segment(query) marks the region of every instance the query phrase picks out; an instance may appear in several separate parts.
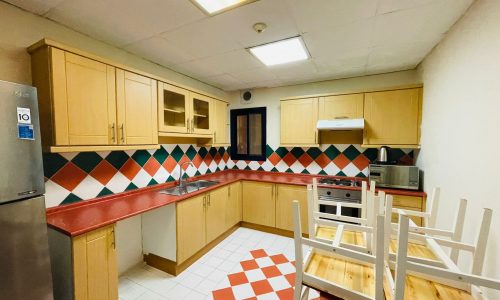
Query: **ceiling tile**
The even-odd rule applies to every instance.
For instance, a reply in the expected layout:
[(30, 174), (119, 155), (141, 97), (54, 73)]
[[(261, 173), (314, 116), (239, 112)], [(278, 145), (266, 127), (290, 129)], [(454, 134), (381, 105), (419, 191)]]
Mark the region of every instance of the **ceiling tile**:
[(130, 52), (165, 66), (171, 66), (177, 64), (183, 63), (196, 59), (192, 56), (191, 56), (182, 49), (175, 44), (167, 41), (160, 37), (154, 37), (130, 44), (124, 48), (126, 50)]
[(10, 3), (16, 6), (36, 14), (41, 15), (45, 14), (47, 12), (52, 8), (56, 6), (64, 0), (6, 0), (6, 2)]
[(272, 72), (279, 79), (285, 80), (287, 79), (305, 76), (310, 76), (308, 77), (314, 76), (317, 72), (316, 66), (312, 60), (303, 61), (269, 67), (269, 72)]
[(109, 0), (105, 1), (93, 0), (71, 0), (63, 3), (50, 11), (45, 15), (49, 18), (102, 40), (121, 46), (140, 40), (148, 38), (162, 32), (167, 31), (206, 17), (200, 10), (189, 1), (181, 0), (149, 0), (146, 5), (143, 1), (127, 1), (125, 6), (122, 0)]
[(268, 67), (261, 67), (257, 68), (253, 68), (242, 71), (231, 72), (233, 73), (230, 74), (239, 80), (245, 83), (253, 83), (260, 82), (266, 80), (274, 80), (278, 78), (275, 75), (270, 72)]
[(245, 49), (237, 49), (239, 50), (234, 50), (217, 55), (205, 58), (198, 60), (205, 64), (210, 66), (215, 69), (219, 69), (223, 72), (227, 72), (227, 73), (249, 69), (254, 68), (258, 68), (264, 65), (259, 61), (250, 53)]
[(435, 0), (380, 0), (378, 5), (377, 14), (384, 14), (400, 10), (411, 9), (409, 8), (414, 8), (435, 2), (437, 1)]

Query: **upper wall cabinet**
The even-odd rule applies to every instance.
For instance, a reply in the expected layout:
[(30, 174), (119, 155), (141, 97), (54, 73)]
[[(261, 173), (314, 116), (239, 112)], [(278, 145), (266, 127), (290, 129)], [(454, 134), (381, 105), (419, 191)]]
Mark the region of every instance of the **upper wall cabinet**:
[(228, 109), (228, 105), (226, 102), (213, 99), (213, 105), (214, 111), (212, 121), (213, 119), (213, 127), (214, 131), (213, 146), (224, 146), (229, 145), (230, 141), (229, 140), (229, 126), (228, 117), (229, 113)]
[(364, 100), (364, 96), (363, 92), (358, 94), (340, 95), (321, 97), (319, 99), (319, 120), (345, 119), (363, 118)]
[(416, 88), (414, 89), (408, 89), (378, 92), (368, 93), (365, 94), (365, 101), (364, 116), (365, 120), (364, 141), (364, 145), (368, 147), (372, 146), (391, 145), (402, 147), (418, 147), (420, 135), (421, 105), (422, 88)]
[(316, 124), (318, 119), (318, 98), (306, 98), (304, 99), (300, 99), (281, 101), (281, 140), (280, 142), (282, 146), (316, 146), (318, 143), (318, 133), (316, 128)]
[(158, 112), (159, 130), (167, 135), (174, 133), (180, 134), (187, 137), (195, 135), (211, 135), (213, 131), (211, 122), (214, 111), (212, 107), (215, 99), (199, 94), (190, 91), (170, 84), (159, 82), (159, 93), (158, 102), (159, 108)]
[(50, 46), (44, 46), (31, 51), (33, 83), (38, 89), (39, 104), (42, 139), (44, 150), (54, 152), (91, 151), (129, 149), (149, 149), (158, 148), (157, 142), (156, 101), (156, 81), (145, 77), (116, 68), (110, 65)]

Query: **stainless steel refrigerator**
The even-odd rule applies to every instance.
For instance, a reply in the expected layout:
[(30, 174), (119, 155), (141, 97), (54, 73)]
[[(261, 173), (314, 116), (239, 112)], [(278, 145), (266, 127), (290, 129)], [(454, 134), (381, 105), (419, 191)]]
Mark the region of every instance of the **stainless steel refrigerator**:
[(43, 166), (36, 89), (29, 86), (0, 81), (0, 299), (12, 299), (16, 300), (33, 299), (53, 299), (52, 281), (45, 211)]

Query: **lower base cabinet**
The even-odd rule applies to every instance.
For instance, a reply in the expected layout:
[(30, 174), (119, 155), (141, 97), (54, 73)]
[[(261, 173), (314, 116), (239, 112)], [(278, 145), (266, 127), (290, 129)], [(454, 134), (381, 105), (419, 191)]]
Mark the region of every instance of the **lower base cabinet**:
[(276, 223), (276, 218), (275, 213), (276, 209), (275, 204), (275, 192), (276, 185), (269, 183), (244, 181), (242, 184), (242, 194), (243, 216), (243, 221), (250, 223), (272, 227), (275, 227)]
[[(397, 195), (393, 195), (393, 208), (399, 208), (407, 210), (420, 211), (426, 211), (426, 198), (424, 197), (415, 196)], [(420, 226), (424, 225), (423, 224), (422, 218), (414, 216), (410, 216), (410, 217), (416, 225)], [(399, 223), (398, 214), (392, 214), (392, 223)]]
[(206, 245), (206, 234), (205, 207), (206, 195), (200, 195), (177, 203), (177, 264), (181, 263), (201, 249)]
[(307, 193), (307, 188), (304, 186), (289, 185), (277, 184), (276, 201), (276, 227), (280, 229), (291, 231), (294, 229), (292, 204), (295, 200), (299, 201), (300, 207), (302, 232), (308, 232), (308, 216)]
[(241, 186), (241, 182), (237, 182), (232, 184), (228, 186), (228, 204), (225, 209), (226, 213), (226, 228), (230, 228), (235, 225), (242, 221), (242, 202), (241, 193), (242, 195)]
[(115, 226), (111, 225), (76, 237), (72, 239), (73, 261), (74, 294), (75, 300), (114, 300), (118, 299), (118, 279), (117, 264), (115, 242)]

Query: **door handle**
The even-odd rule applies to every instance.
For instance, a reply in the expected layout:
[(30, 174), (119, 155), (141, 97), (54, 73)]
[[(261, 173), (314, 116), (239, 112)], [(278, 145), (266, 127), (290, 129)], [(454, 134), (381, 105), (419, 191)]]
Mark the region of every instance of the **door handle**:
[(121, 133), (121, 141), (123, 144), (125, 140), (124, 139), (124, 124), (122, 123), (120, 127)]
[(116, 141), (116, 130), (115, 123), (113, 123), (111, 127), (112, 131), (112, 142), (115, 143)]
[(186, 127), (188, 132), (190, 132), (190, 128), (189, 119), (187, 119), (186, 122)]
[(206, 196), (204, 196), (203, 199), (203, 207), (206, 208)]
[(114, 249), (116, 249), (116, 245), (115, 230), (113, 229), (110, 233), (109, 235), (111, 236), (111, 247)]
[(192, 118), (191, 121), (191, 129), (193, 133), (194, 131), (194, 118)]
[(211, 206), (211, 198), (209, 193), (208, 196), (208, 206)]

